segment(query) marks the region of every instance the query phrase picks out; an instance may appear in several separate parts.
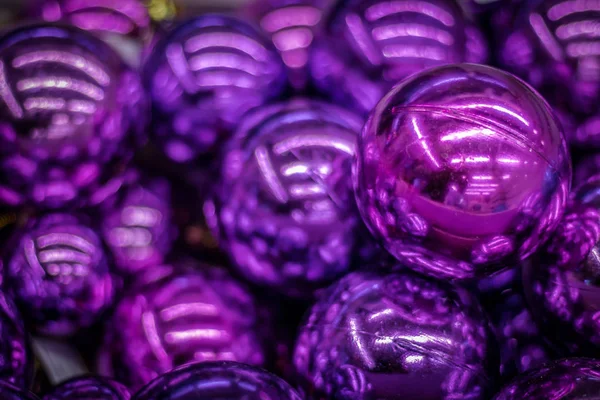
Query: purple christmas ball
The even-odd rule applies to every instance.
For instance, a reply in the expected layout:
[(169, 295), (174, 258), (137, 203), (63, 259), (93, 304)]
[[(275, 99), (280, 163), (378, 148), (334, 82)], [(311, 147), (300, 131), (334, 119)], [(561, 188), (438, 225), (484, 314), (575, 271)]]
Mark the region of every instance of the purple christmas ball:
[(259, 326), (259, 313), (253, 299), (246, 288), (231, 278), (225, 270), (188, 260), (184, 260), (169, 266), (157, 266), (145, 274), (137, 288), (132, 289), (118, 304), (111, 321), (107, 326), (105, 344), (99, 355), (99, 369), (104, 375), (113, 376), (131, 388), (136, 389), (175, 367), (197, 361), (209, 361), (232, 360), (260, 366), (265, 362), (265, 350), (260, 334), (263, 328)]
[(49, 335), (63, 336), (72, 335), (80, 329), (91, 326), (104, 311), (112, 304), (115, 290), (115, 282), (109, 268), (105, 252), (100, 239), (83, 216), (71, 214), (52, 213), (30, 220), (25, 228), (16, 234), (15, 246), (5, 266), (4, 275), (6, 288), (15, 299), (25, 318), (37, 332)]
[(215, 151), (239, 120), (241, 116), (249, 110), (281, 95), (286, 86), (286, 78), (284, 66), (275, 48), (252, 26), (243, 21), (227, 16), (206, 14), (180, 24), (158, 41), (145, 63), (144, 81), (151, 97), (153, 109), (153, 131), (157, 140), (163, 144), (165, 153), (174, 161), (183, 163), (191, 161), (197, 157)]
[(391, 254), (404, 264), (424, 273), (444, 278), (465, 279), (484, 276), (504, 265), (516, 265), (535, 251), (555, 229), (562, 214), (571, 180), (571, 164), (563, 134), (547, 103), (527, 84), (500, 70), (480, 65), (458, 64), (431, 69), (407, 79), (385, 96), (373, 111), (358, 140), (356, 163), (353, 173), (357, 201), (365, 223)]
[(29, 387), (32, 379), (33, 371), (33, 361), (31, 351), (28, 342), (28, 337), (20, 314), (11, 299), (2, 292), (0, 292), (0, 382), (7, 382), (21, 388)]
[(62, 383), (54, 388), (47, 394), (43, 398), (43, 400), (129, 400), (131, 396), (128, 390), (122, 384), (107, 378), (99, 376), (85, 376), (74, 378)]
[(3, 400), (39, 400), (37, 396), (30, 392), (30, 391), (19, 388), (3, 381), (0, 381), (0, 398)]
[(557, 361), (545, 365), (526, 374), (520, 376), (504, 388), (495, 396), (493, 400), (583, 400), (596, 398), (600, 392), (600, 361), (591, 359), (579, 358), (572, 358)]
[(178, 368), (163, 375), (153, 381), (141, 390), (134, 396), (132, 400), (189, 400), (200, 399), (207, 400), (230, 399), (259, 400), (301, 400), (299, 394), (287, 383), (278, 377), (264, 370), (244, 364), (232, 362), (212, 362), (208, 363), (197, 363)]
[(467, 22), (457, 2), (444, 0), (387, 1), (381, 0), (338, 0), (337, 5), (326, 23), (325, 34), (314, 44), (309, 63), (311, 77), (315, 86), (333, 100), (367, 114), (394, 84), (412, 74), (434, 66), (463, 62), (483, 63), (487, 58), (487, 44), (479, 30)]
[(12, 206), (29, 203), (39, 207), (59, 207), (102, 202), (105, 186), (118, 186), (121, 179), (121, 168), (143, 136), (145, 113), (143, 89), (136, 73), (125, 65), (113, 50), (99, 39), (74, 27), (49, 24), (39, 24), (15, 29), (0, 36), (0, 174), (0, 202)]
[(246, 118), (224, 152), (221, 178), (215, 203), (207, 202), (205, 212), (210, 225), (214, 227), (216, 218), (221, 232), (221, 245), (229, 254), (238, 270), (251, 281), (277, 290), (289, 296), (308, 296), (348, 270), (359, 230), (360, 220), (353, 197), (350, 173), (356, 138), (362, 125), (362, 119), (336, 106), (307, 100), (297, 100), (286, 103), (261, 108)]
[(329, 288), (312, 308), (300, 331), (295, 350), (294, 362), (298, 375), (311, 399), (351, 399), (358, 400), (377, 399), (430, 400), (462, 398), (475, 399), (489, 399), (489, 389), (498, 367), (492, 336), (488, 329), (488, 322), (475, 298), (466, 290), (426, 278), (409, 271), (388, 274), (381, 272), (353, 272)]

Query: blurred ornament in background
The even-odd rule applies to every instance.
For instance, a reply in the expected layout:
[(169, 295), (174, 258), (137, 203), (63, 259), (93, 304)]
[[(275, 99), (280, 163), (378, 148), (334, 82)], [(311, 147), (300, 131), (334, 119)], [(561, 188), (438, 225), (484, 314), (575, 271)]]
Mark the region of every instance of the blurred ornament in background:
[(67, 336), (75, 334), (79, 329), (88, 327), (95, 323), (98, 317), (112, 305), (115, 289), (115, 285), (101, 241), (84, 217), (71, 214), (53, 213), (30, 219), (24, 228), (16, 233), (15, 245), (10, 256), (4, 266), (5, 289), (14, 297), (26, 320), (36, 332), (54, 336)]
[(179, 24), (158, 41), (145, 63), (144, 70), (144, 81), (152, 100), (153, 112), (152, 133), (171, 160), (181, 163), (190, 163), (199, 157), (214, 157), (219, 145), (226, 139), (239, 120), (247, 111), (281, 95), (286, 87), (286, 76), (284, 66), (275, 48), (260, 32), (246, 22), (231, 17), (214, 14), (205, 14)]
[(3, 381), (0, 381), (0, 398), (3, 400), (38, 400), (40, 399), (28, 390), (19, 388)]
[(129, 400), (131, 396), (128, 390), (122, 384), (107, 378), (99, 376), (84, 376), (71, 379), (55, 387), (47, 394), (43, 398), (43, 400)]
[(101, 202), (107, 187), (118, 188), (121, 181), (121, 168), (144, 139), (146, 112), (144, 92), (136, 73), (125, 65), (114, 51), (99, 39), (74, 27), (49, 24), (38, 24), (12, 30), (0, 37), (0, 182), (0, 203), (12, 206), (31, 204), (39, 208), (47, 207), (52, 208), (87, 205)]
[(577, 191), (579, 187), (589, 181), (594, 181), (596, 177), (600, 178), (600, 154), (588, 154), (583, 157), (578, 157), (578, 162), (574, 165), (573, 178), (573, 191)]
[(216, 186), (215, 201), (207, 201), (204, 207), (207, 222), (218, 236), (222, 248), (227, 252), (238, 271), (250, 281), (276, 290), (288, 296), (310, 297), (315, 290), (326, 285), (348, 271), (357, 242), (361, 224), (353, 196), (351, 177), (351, 161), (355, 151), (355, 142), (362, 125), (362, 118), (336, 106), (314, 101), (301, 99), (258, 109), (241, 122), (238, 130), (224, 150), (220, 182)]
[(481, 65), (460, 64), (434, 68), (406, 79), (385, 96), (373, 111), (358, 140), (356, 163), (353, 173), (357, 202), (366, 225), (387, 250), (404, 265), (433, 276), (460, 280), (483, 277), (510, 264), (516, 265), (536, 251), (556, 228), (563, 212), (571, 181), (570, 158), (562, 131), (546, 102), (528, 85), (505, 72)]
[(0, 291), (0, 381), (9, 383), (17, 386), (21, 388), (29, 388), (33, 377), (33, 359), (28, 341), (28, 336), (21, 316), (12, 300)]
[(261, 369), (240, 363), (230, 362), (211, 362), (209, 363), (197, 363), (175, 369), (161, 376), (142, 389), (134, 396), (132, 400), (185, 400), (200, 399), (207, 400), (230, 399), (259, 400), (301, 400), (299, 394), (287, 383), (275, 375)]
[(476, 299), (464, 289), (430, 279), (409, 271), (388, 274), (373, 272), (354, 272), (346, 276), (329, 288), (312, 308), (300, 330), (294, 356), (294, 365), (308, 397), (323, 399), (393, 399), (414, 400), (463, 399), (483, 400), (489, 398), (498, 367), (495, 343), (486, 317)]

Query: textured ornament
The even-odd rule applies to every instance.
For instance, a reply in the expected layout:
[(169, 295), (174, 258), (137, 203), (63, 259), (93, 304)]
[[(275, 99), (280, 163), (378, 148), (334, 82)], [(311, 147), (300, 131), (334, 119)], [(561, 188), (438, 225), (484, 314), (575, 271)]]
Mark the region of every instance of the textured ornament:
[(286, 86), (286, 79), (284, 66), (275, 48), (253, 26), (232, 17), (209, 14), (181, 23), (158, 41), (145, 64), (144, 81), (152, 100), (153, 112), (153, 132), (169, 157), (176, 162), (190, 162), (198, 156), (205, 155), (215, 150), (227, 137), (242, 115), (251, 109), (281, 95)]
[(32, 356), (28, 342), (28, 338), (21, 316), (13, 302), (2, 292), (0, 292), (0, 382), (7, 382), (22, 388), (29, 387), (33, 376), (33, 361)]
[(489, 389), (498, 367), (494, 346), (486, 317), (473, 296), (465, 290), (409, 272), (387, 274), (378, 272), (353, 272), (328, 289), (310, 311), (307, 320), (300, 330), (294, 356), (295, 367), (309, 395), (317, 399), (363, 400), (372, 399), (434, 400), (443, 399), (489, 399)]
[(474, 64), (459, 64), (436, 68), (414, 75), (393, 89), (375, 108), (359, 138), (355, 168), (353, 172), (357, 201), (365, 223), (391, 254), (404, 264), (423, 273), (445, 278), (464, 279), (484, 276), (502, 265), (515, 265), (533, 253), (546, 240), (556, 227), (562, 214), (571, 180), (570, 158), (562, 132), (548, 105), (532, 88), (509, 74), (493, 68)]
[(131, 396), (129, 392), (124, 386), (117, 382), (110, 379), (99, 376), (85, 376), (75, 378), (62, 383), (56, 387), (49, 393), (44, 396), (42, 400), (129, 400)]
[(59, 207), (102, 202), (105, 187), (119, 187), (123, 162), (128, 159), (143, 137), (145, 114), (143, 90), (137, 74), (123, 63), (114, 51), (98, 38), (76, 28), (62, 25), (42, 24), (19, 28), (4, 34), (0, 40), (0, 202), (12, 206), (31, 203), (37, 207)]
[(0, 398), (3, 400), (39, 400), (37, 396), (27, 390), (24, 390), (5, 382), (0, 381)]

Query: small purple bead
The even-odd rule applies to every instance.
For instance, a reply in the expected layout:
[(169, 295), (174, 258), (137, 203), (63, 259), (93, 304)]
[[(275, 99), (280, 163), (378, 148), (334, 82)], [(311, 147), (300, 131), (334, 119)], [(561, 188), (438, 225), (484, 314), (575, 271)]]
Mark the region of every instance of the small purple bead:
[(131, 396), (128, 390), (121, 384), (113, 380), (99, 376), (86, 376), (74, 378), (62, 383), (56, 387), (49, 393), (44, 396), (42, 400), (129, 400)]
[(134, 396), (132, 400), (192, 400), (197, 399), (208, 400), (231, 399), (258, 400), (302, 400), (297, 392), (288, 384), (277, 376), (258, 368), (243, 364), (232, 362), (213, 362), (209, 363), (197, 363), (178, 368), (163, 375), (156, 379), (141, 390)]
[(145, 113), (143, 89), (136, 73), (127, 67), (110, 47), (90, 34), (73, 27), (49, 24), (38, 24), (12, 30), (0, 37), (0, 124), (0, 202), (12, 206), (31, 203), (37, 207), (59, 207), (102, 202), (105, 188), (119, 186), (122, 163), (129, 158), (143, 136)]
[(391, 254), (404, 264), (424, 273), (444, 278), (465, 279), (484, 276), (504, 265), (514, 265), (531, 255), (548, 237), (556, 227), (562, 214), (571, 179), (570, 158), (562, 132), (549, 107), (532, 88), (509, 74), (493, 68), (474, 64), (459, 64), (435, 68), (412, 76), (387, 94), (373, 111), (359, 138), (356, 161), (353, 175), (357, 201), (365, 223)]
[(3, 400), (39, 400), (37, 396), (27, 390), (22, 389), (5, 382), (0, 381), (0, 398)]
[(491, 334), (488, 330), (488, 322), (476, 300), (468, 291), (442, 282), (434, 281), (411, 272), (386, 273), (365, 271), (351, 273), (328, 289), (310, 311), (297, 340), (294, 357), (295, 367), (310, 397), (316, 399), (364, 400), (369, 399), (437, 400), (442, 399), (489, 399), (489, 389), (498, 367)]
[(20, 314), (11, 299), (2, 292), (0, 292), (0, 382), (7, 382), (15, 385), (21, 388), (29, 387), (32, 379), (33, 371), (33, 360), (23, 322)]
[(112, 304), (115, 288), (115, 283), (109, 269), (105, 253), (100, 239), (83, 217), (67, 214), (55, 213), (32, 219), (22, 231), (17, 233), (16, 245), (5, 267), (4, 275), (7, 289), (13, 295), (25, 318), (39, 332), (50, 335), (63, 336), (72, 335), (82, 328), (91, 326), (104, 311)]
[(252, 26), (240, 20), (226, 16), (206, 14), (180, 24), (158, 41), (145, 64), (144, 81), (151, 96), (153, 108), (153, 132), (162, 144), (167, 155), (174, 161), (183, 163), (190, 162), (198, 156), (207, 154), (215, 150), (238, 122), (241, 116), (249, 110), (281, 95), (286, 86), (286, 79), (284, 66), (275, 48)]

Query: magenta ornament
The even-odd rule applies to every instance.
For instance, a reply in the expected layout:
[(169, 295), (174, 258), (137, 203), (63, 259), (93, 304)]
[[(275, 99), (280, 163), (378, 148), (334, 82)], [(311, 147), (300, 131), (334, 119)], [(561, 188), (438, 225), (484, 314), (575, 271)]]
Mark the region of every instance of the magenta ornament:
[(39, 400), (39, 398), (29, 391), (25, 389), (25, 390), (12, 385), (3, 381), (0, 381), (0, 398), (3, 400)]
[(0, 203), (15, 206), (27, 203), (40, 208), (95, 204), (102, 201), (106, 190), (120, 186), (122, 166), (142, 140), (145, 127), (145, 104), (143, 90), (136, 72), (127, 67), (110, 47), (90, 34), (73, 27), (49, 24), (39, 24), (18, 28), (0, 36), (0, 90)]
[(384, 97), (373, 111), (359, 138), (353, 177), (358, 205), (365, 223), (377, 239), (381, 240), (386, 249), (402, 263), (416, 270), (434, 276), (461, 280), (484, 276), (504, 265), (516, 265), (535, 251), (555, 229), (562, 214), (571, 181), (571, 163), (563, 134), (547, 103), (527, 84), (505, 72), (489, 67), (471, 64), (458, 64), (431, 69), (405, 80)]
[(475, 298), (466, 290), (426, 278), (409, 271), (387, 274), (383, 272), (353, 272), (329, 288), (312, 308), (300, 330), (294, 354), (294, 366), (310, 399), (376, 399), (431, 400), (460, 398), (469, 399), (489, 399), (489, 392), (498, 367), (492, 336), (488, 329), (488, 322)]
[(60, 384), (54, 388), (47, 394), (43, 398), (43, 400), (129, 400), (131, 396), (128, 390), (122, 384), (107, 378), (99, 376), (85, 376), (74, 378)]
[[(14, 385), (20, 388), (25, 388), (30, 386), (33, 375), (33, 359), (28, 341), (28, 337), (21, 316), (12, 300), (3, 293), (5, 292), (0, 292), (0, 382), (6, 382)], [(3, 392), (0, 387), (0, 394)]]

